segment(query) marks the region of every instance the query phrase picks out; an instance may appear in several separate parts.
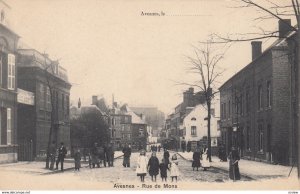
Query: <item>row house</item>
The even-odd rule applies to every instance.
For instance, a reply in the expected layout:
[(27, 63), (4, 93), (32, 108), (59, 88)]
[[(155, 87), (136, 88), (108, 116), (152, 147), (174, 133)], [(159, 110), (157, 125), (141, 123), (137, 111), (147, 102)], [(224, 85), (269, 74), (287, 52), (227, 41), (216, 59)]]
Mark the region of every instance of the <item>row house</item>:
[(17, 54), (17, 48), (19, 37), (16, 33), (11, 30), (7, 24), (8, 22), (5, 14), (9, 12), (10, 7), (2, 1), (0, 1), (0, 8), (1, 12), (0, 23), (0, 163), (13, 162), (17, 162), (17, 152), (18, 148), (17, 143), (17, 85), (16, 62), (18, 61)]
[[(252, 41), (252, 62), (228, 80), (219, 88), (220, 92), (220, 104), (221, 112), (220, 125), (222, 136), (222, 141), (226, 146), (227, 154), (233, 146), (237, 146), (242, 157), (248, 159), (273, 163), (288, 164), (292, 164), (296, 158), (296, 131), (294, 130), (295, 102), (295, 98), (294, 81), (295, 77), (293, 57), (293, 40), (295, 35), (285, 23), (291, 23), (290, 19), (283, 21), (279, 21), (279, 37), (283, 37), (277, 40), (268, 48), (263, 53), (261, 47), (261, 41)], [(289, 38), (283, 38), (288, 35)]]
[[(17, 80), (19, 89), (31, 92), (34, 96), (34, 103), (18, 103), (18, 117), (17, 121), (18, 125), (18, 139), (20, 150), (26, 150), (26, 147), (31, 141), (33, 149), (33, 158), (45, 156), (49, 140), (49, 136), (50, 128), (52, 128), (52, 134), (51, 141), (55, 141), (58, 147), (60, 142), (64, 142), (67, 148), (70, 148), (70, 115), (69, 111), (70, 97), (70, 91), (71, 85), (68, 80), (67, 71), (56, 61), (51, 60), (47, 55), (41, 53), (34, 49), (18, 49), (18, 61), (17, 66), (18, 78)], [(28, 160), (28, 158), (19, 158), (19, 160)], [(27, 153), (23, 156), (26, 157)]]

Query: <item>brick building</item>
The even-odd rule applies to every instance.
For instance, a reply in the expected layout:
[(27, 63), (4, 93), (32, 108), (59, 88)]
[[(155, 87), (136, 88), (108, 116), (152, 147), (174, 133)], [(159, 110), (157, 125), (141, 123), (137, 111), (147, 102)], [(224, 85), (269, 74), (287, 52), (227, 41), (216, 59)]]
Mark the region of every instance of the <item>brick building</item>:
[(8, 23), (9, 23), (6, 16), (9, 12), (10, 8), (7, 4), (2, 1), (0, 1), (0, 55), (0, 163), (11, 162), (16, 162), (17, 160), (17, 98), (17, 85), (16, 80), (17, 78), (15, 64), (19, 58), (16, 57), (17, 49), (17, 45), (19, 40), (19, 36), (9, 28)]
[[(257, 41), (252, 42), (252, 62), (224, 83), (220, 88), (220, 98), (221, 114), (220, 125), (222, 133), (222, 141), (226, 146), (227, 154), (232, 146), (235, 145), (239, 147), (241, 156), (247, 159), (285, 164), (291, 164), (295, 161), (296, 145), (294, 126), (294, 117), (295, 113), (294, 106), (294, 70), (293, 56), (291, 51), (293, 46), (291, 43), (294, 36), (289, 30), (285, 23), (280, 21), (279, 24), (279, 36), (283, 37), (288, 34), (290, 35), (288, 39), (284, 38), (280, 38), (273, 43), (269, 48), (262, 52), (261, 47), (261, 42)], [(290, 23), (290, 19), (285, 21)]]
[(18, 84), (19, 88), (33, 93), (35, 97), (35, 102), (33, 106), (21, 104), (18, 105), (18, 142), (25, 142), (32, 141), (33, 145), (33, 157), (44, 156), (46, 152), (51, 124), (51, 112), (53, 115), (53, 128), (52, 139), (59, 145), (60, 142), (64, 142), (67, 148), (70, 148), (70, 137), (69, 106), (70, 102), (69, 100), (71, 84), (68, 81), (67, 71), (56, 61), (52, 61), (49, 57), (33, 49), (18, 49), (18, 56), (19, 59), (17, 64), (18, 80)]

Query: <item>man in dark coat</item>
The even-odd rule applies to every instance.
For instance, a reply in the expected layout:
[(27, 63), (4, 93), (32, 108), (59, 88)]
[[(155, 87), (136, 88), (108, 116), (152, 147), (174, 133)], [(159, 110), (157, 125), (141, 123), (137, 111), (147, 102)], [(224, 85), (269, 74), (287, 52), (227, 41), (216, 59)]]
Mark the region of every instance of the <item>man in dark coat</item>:
[(235, 181), (238, 180), (240, 180), (240, 174), (239, 169), (238, 162), (240, 159), (238, 151), (236, 147), (232, 147), (231, 153), (230, 151), (228, 158), (229, 158), (229, 178)]
[(124, 155), (123, 158), (123, 166), (126, 167), (130, 167), (130, 163), (131, 149), (126, 142), (125, 146), (122, 151)]
[(163, 156), (165, 164), (168, 165), (170, 163), (169, 160), (170, 155), (167, 149), (164, 150), (164, 155)]
[(201, 165), (200, 161), (202, 157), (201, 154), (200, 149), (198, 148), (196, 148), (194, 153), (193, 154), (193, 160), (192, 164), (193, 170), (193, 172), (196, 167), (197, 170), (198, 172), (198, 169)]
[(107, 153), (107, 159), (108, 165), (109, 167), (113, 167), (114, 157), (114, 151), (113, 144), (108, 144), (107, 151), (106, 155)]
[(53, 141), (50, 147), (50, 151), (49, 149), (50, 153), (50, 163), (51, 161), (50, 166), (50, 170), (53, 170), (55, 161), (56, 153), (56, 146), (54, 141)]
[(65, 156), (67, 153), (67, 151), (65, 147), (64, 148), (64, 144), (65, 143), (61, 142), (61, 145), (58, 151), (58, 158), (56, 162), (56, 171), (58, 168), (58, 164), (61, 163), (61, 171), (65, 170), (63, 168), (63, 166)]

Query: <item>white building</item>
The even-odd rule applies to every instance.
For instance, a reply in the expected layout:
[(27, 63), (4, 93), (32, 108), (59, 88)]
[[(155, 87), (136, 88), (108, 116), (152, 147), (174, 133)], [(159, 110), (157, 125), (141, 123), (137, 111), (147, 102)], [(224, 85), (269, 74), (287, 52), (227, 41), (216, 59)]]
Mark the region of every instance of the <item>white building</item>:
[[(198, 105), (195, 107), (189, 107), (186, 109), (190, 109), (187, 114), (184, 118), (182, 128), (183, 133), (181, 138), (181, 142), (185, 142), (186, 144), (191, 143), (191, 148), (192, 150), (198, 145), (196, 144), (201, 145), (201, 141), (205, 141), (205, 137), (207, 137), (207, 120), (204, 119), (207, 118), (207, 108), (203, 105)], [(219, 131), (217, 129), (217, 122), (218, 118), (215, 117), (214, 113), (214, 109), (212, 109), (211, 124), (211, 146), (216, 148), (217, 144), (217, 139), (220, 135)]]

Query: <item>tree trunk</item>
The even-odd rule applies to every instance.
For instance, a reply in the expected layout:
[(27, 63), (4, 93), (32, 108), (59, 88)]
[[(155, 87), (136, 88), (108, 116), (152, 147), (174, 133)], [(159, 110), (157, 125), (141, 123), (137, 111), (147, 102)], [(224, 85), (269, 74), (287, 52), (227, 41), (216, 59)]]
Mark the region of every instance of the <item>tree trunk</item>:
[(209, 97), (207, 101), (208, 113), (207, 121), (208, 137), (208, 142), (207, 140), (208, 148), (208, 157), (210, 162), (212, 161), (211, 158), (211, 138), (210, 129), (211, 113), (211, 100)]

